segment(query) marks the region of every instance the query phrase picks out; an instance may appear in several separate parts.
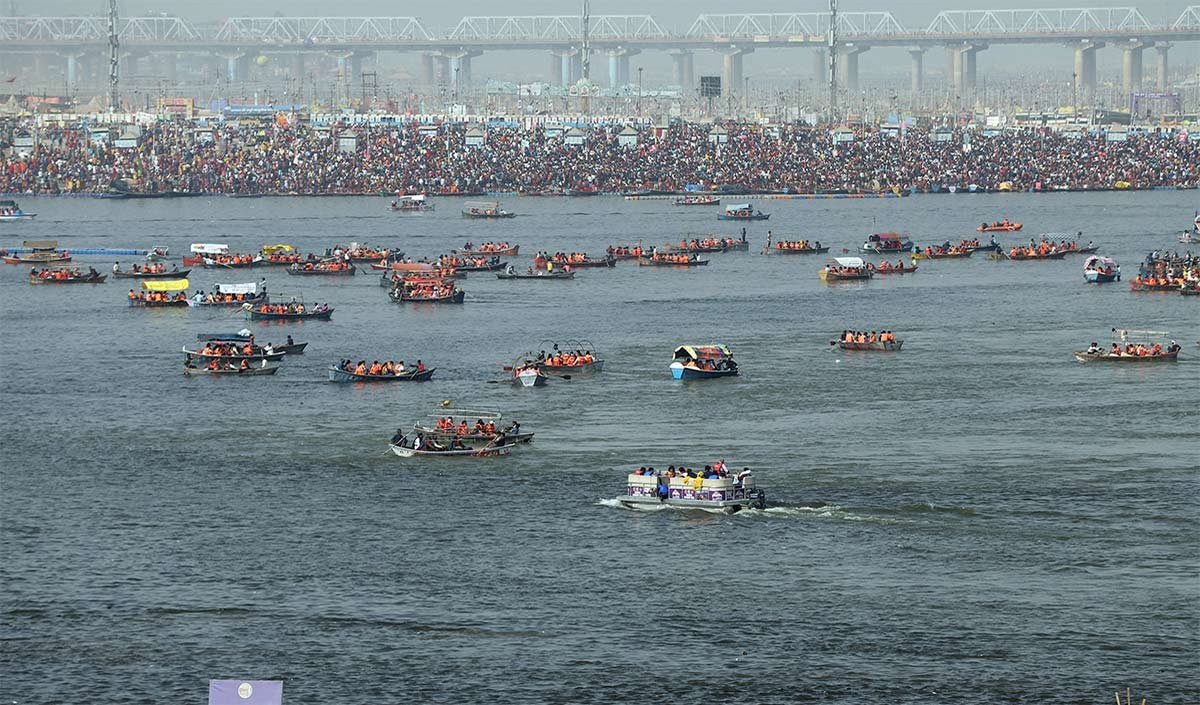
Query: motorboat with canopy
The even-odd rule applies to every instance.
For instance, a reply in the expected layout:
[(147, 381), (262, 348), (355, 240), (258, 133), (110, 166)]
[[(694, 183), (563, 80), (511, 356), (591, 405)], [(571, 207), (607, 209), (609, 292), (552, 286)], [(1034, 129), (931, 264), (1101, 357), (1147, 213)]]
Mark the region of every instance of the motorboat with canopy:
[(434, 204), (428, 200), (426, 194), (400, 195), (390, 203), (390, 209), (396, 212), (409, 213), (431, 211), (435, 208)]
[(888, 254), (911, 251), (914, 245), (910, 239), (898, 232), (883, 232), (869, 235), (866, 242), (859, 248), (862, 253)]
[(500, 207), (499, 202), (493, 201), (467, 201), (463, 207), (461, 213), (464, 218), (473, 219), (496, 219), (511, 218), (515, 217), (515, 213), (507, 211)]
[(605, 363), (596, 351), (595, 345), (587, 340), (568, 339), (561, 341), (544, 340), (540, 343), (537, 358), (543, 372), (548, 375), (569, 378), (574, 375), (586, 375), (601, 372)]
[(673, 469), (665, 472), (642, 468), (627, 475), (625, 494), (616, 500), (622, 507), (633, 509), (655, 509), (663, 507), (717, 511), (731, 514), (747, 508), (763, 509), (766, 505), (766, 493), (757, 487), (753, 475), (748, 468), (736, 473), (724, 468), (724, 462), (720, 461), (714, 466), (708, 466), (705, 471), (691, 474), (681, 468), (677, 474)]
[(833, 257), (819, 272), (819, 276), (822, 280), (827, 282), (861, 280), (871, 279), (874, 273), (861, 257)]
[(1120, 267), (1114, 260), (1105, 256), (1091, 255), (1085, 260), (1083, 268), (1085, 281), (1095, 283), (1103, 283), (1119, 281), (1121, 276)]
[(1091, 362), (1096, 361), (1130, 363), (1172, 362), (1177, 361), (1181, 347), (1174, 339), (1164, 345), (1163, 341), (1168, 339), (1169, 333), (1165, 331), (1122, 329), (1112, 328), (1112, 341), (1107, 349), (1095, 342), (1085, 351), (1074, 351), (1074, 357), (1081, 362)]
[(752, 221), (765, 220), (769, 219), (770, 215), (754, 209), (750, 203), (740, 203), (726, 206), (724, 211), (717, 216), (718, 220), (733, 221)]
[(674, 380), (694, 380), (736, 376), (739, 372), (738, 367), (729, 348), (722, 344), (709, 344), (705, 345), (682, 345), (675, 349), (670, 367)]
[(26, 220), (31, 220), (36, 217), (36, 214), (29, 213), (25, 213), (14, 200), (5, 199), (0, 201), (0, 222), (10, 222)]

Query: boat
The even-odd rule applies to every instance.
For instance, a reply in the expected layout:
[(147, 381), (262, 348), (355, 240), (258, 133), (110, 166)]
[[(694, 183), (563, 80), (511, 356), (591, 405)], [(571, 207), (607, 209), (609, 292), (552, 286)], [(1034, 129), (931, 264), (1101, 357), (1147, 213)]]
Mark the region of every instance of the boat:
[(874, 273), (860, 257), (833, 257), (819, 272), (820, 279), (827, 282), (862, 280), (872, 279)]
[(993, 240), (986, 244), (969, 244), (963, 246), (972, 252), (1000, 252), (1000, 245)]
[(673, 476), (661, 472), (655, 473), (640, 469), (627, 475), (625, 494), (616, 499), (621, 506), (633, 509), (651, 509), (664, 506), (685, 509), (695, 509), (733, 513), (749, 508), (763, 509), (766, 505), (765, 493), (756, 487), (754, 478), (748, 469), (734, 476), (689, 477), (685, 474)]
[(38, 285), (43, 284), (78, 284), (82, 283), (95, 284), (103, 283), (106, 279), (106, 275), (98, 272), (93, 269), (86, 273), (78, 269), (62, 268), (45, 268), (41, 269), (33, 268), (30, 273), (30, 284)]
[(1041, 253), (1024, 251), (1014, 248), (1008, 252), (1001, 250), (988, 256), (991, 258), (996, 255), (1000, 258), (1012, 261), (1060, 260), (1064, 258), (1069, 253), (1064, 250), (1051, 250)]
[(461, 304), (465, 301), (465, 292), (447, 280), (417, 280), (415, 281), (402, 281), (401, 286), (389, 290), (389, 297), (396, 302), (440, 303)]
[(409, 381), (428, 381), (433, 375), (437, 368), (430, 368), (419, 370), (415, 367), (407, 368), (403, 374), (359, 374), (331, 364), (327, 371), (329, 382), (386, 382)]
[(118, 178), (112, 180), (109, 185), (109, 189), (106, 195), (113, 198), (134, 199), (169, 198), (193, 197), (204, 195), (198, 192), (180, 191), (171, 189), (159, 190), (148, 190), (145, 183)]
[(1085, 281), (1095, 283), (1105, 283), (1120, 280), (1120, 267), (1115, 261), (1107, 257), (1095, 255), (1091, 255), (1085, 261), (1083, 266)]
[[(241, 345), (248, 342), (253, 344), (256, 340), (254, 335), (248, 328), (236, 333), (226, 334), (202, 333), (197, 335), (197, 341), (208, 343), (231, 343)], [(308, 343), (296, 343), (288, 336), (288, 342), (280, 345), (267, 344), (262, 346), (263, 349), (269, 349), (273, 352), (282, 353), (286, 355), (298, 355), (303, 353)]]
[(576, 272), (557, 269), (550, 271), (544, 269), (534, 270), (531, 266), (525, 273), (517, 272), (510, 264), (504, 272), (496, 272), (497, 279), (506, 280), (529, 279), (560, 280), (573, 280)]
[(141, 280), (141, 292), (135, 292), (131, 290), (128, 295), (130, 307), (158, 308), (186, 308), (190, 305), (185, 293), (189, 286), (188, 279), (170, 280)]
[(683, 240), (676, 244), (669, 244), (657, 249), (656, 253), (683, 253), (698, 254), (721, 253), (736, 251), (748, 251), (749, 244), (743, 232), (742, 238), (707, 236), (703, 238), (693, 238), (689, 240)]
[(866, 263), (867, 268), (875, 275), (881, 275), (908, 274), (917, 271), (918, 267), (916, 264), (905, 266), (902, 261), (895, 266), (886, 261), (877, 265), (873, 263)]
[(393, 443), (388, 446), (395, 455), (406, 458), (432, 456), (485, 457), (508, 455), (516, 444), (512, 443), (501, 445), (484, 446), (479, 448), (470, 448), (456, 449), (452, 447), (444, 447), (430, 440), (423, 448), (419, 449)]
[(912, 259), (943, 259), (968, 258), (974, 253), (973, 249), (952, 246), (948, 248), (937, 247), (939, 248), (926, 247), (924, 251), (917, 251), (912, 254)]
[(717, 216), (718, 220), (737, 221), (752, 221), (765, 220), (769, 219), (770, 215), (753, 209), (750, 203), (727, 205), (725, 210)]
[(1012, 232), (1019, 231), (1023, 227), (1022, 223), (1013, 223), (1006, 220), (995, 222), (990, 224), (986, 223), (982, 224), (976, 230), (982, 233), (995, 232)]
[(429, 211), (435, 210), (434, 204), (428, 200), (426, 194), (416, 194), (399, 196), (390, 203), (390, 210), (395, 212), (410, 213)]
[[(448, 445), (450, 441), (457, 440), (468, 447), (477, 449), (482, 446), (531, 443), (535, 433), (522, 431), (519, 423), (503, 423), (501, 412), (463, 409), (445, 409), (439, 413), (429, 415), (430, 422), (417, 422), (412, 429), (426, 438), (435, 440), (444, 445)], [(494, 429), (494, 432), (479, 432), (479, 428)], [(479, 427), (478, 422), (484, 425)]]
[(475, 201), (465, 203), (461, 212), (462, 216), (469, 219), (494, 219), (511, 218), (515, 217), (515, 213), (507, 211), (500, 207), (499, 203), (494, 201), (488, 202)]
[(596, 196), (600, 194), (600, 189), (595, 185), (582, 182), (575, 187), (567, 187), (562, 189), (561, 195), (567, 197), (581, 197)]
[[(190, 350), (184, 345), (182, 351), (185, 356), (185, 360), (201, 360), (206, 362), (211, 360), (228, 361), (235, 363), (239, 363), (244, 360), (248, 362), (259, 362), (263, 361), (276, 362), (282, 360), (286, 353), (273, 350), (269, 352), (262, 348), (254, 346), (257, 351), (250, 354), (244, 354), (238, 351), (232, 354), (206, 353), (201, 349)], [(226, 341), (235, 348), (237, 344), (230, 341)], [(210, 344), (215, 341), (208, 341), (206, 345)]]
[(1144, 278), (1140, 274), (1134, 278), (1130, 283), (1130, 290), (1136, 292), (1172, 292), (1184, 290), (1177, 282), (1167, 279), (1159, 279), (1152, 276)]
[(541, 363), (535, 361), (535, 356), (530, 352), (518, 357), (510, 368), (506, 366), (505, 370), (511, 372), (510, 381), (514, 386), (529, 387), (539, 387), (545, 385), (548, 378), (541, 368)]
[(378, 271), (417, 272), (431, 272), (440, 267), (432, 263), (428, 262), (399, 262), (379, 263), (377, 262), (370, 265), (371, 269)]
[(184, 266), (200, 266), (204, 264), (205, 257), (212, 257), (225, 255), (229, 255), (229, 247), (225, 244), (199, 243), (192, 243), (189, 248), (190, 256), (183, 257), (183, 262)]
[(251, 282), (238, 284), (216, 284), (212, 293), (208, 294), (197, 293), (188, 300), (193, 307), (242, 307), (247, 304), (253, 305), (270, 302), (265, 288), (260, 290), (260, 284)]
[(317, 263), (309, 262), (303, 264), (297, 263), (293, 264), (286, 269), (287, 274), (295, 276), (354, 276), (357, 270), (353, 264), (339, 260), (323, 260)]
[(727, 346), (718, 344), (707, 345), (683, 345), (675, 349), (670, 367), (674, 379), (694, 380), (736, 376), (739, 372), (737, 363), (733, 359), (732, 354)]
[(1112, 341), (1108, 350), (1093, 341), (1088, 350), (1073, 352), (1074, 357), (1081, 362), (1110, 362), (1133, 363), (1176, 362), (1181, 348), (1173, 339), (1165, 346), (1159, 341), (1166, 338), (1170, 334), (1164, 331), (1130, 330), (1112, 328)]
[(504, 269), (508, 263), (500, 260), (497, 256), (490, 259), (485, 259), (481, 258), (472, 260), (465, 260), (460, 263), (456, 262), (452, 262), (446, 265), (453, 267), (456, 271), (465, 272), (492, 272)]
[(0, 200), (0, 222), (13, 222), (18, 221), (31, 220), (35, 218), (37, 214), (25, 213), (14, 200), (9, 200)]
[(790, 241), (782, 240), (773, 242), (771, 233), (768, 233), (768, 240), (762, 251), (764, 255), (778, 254), (783, 255), (802, 255), (827, 253), (831, 249), (818, 241), (810, 242), (806, 240)]
[(125, 271), (120, 269), (118, 264), (114, 264), (112, 272), (114, 279), (176, 279), (187, 278), (192, 270), (188, 269), (178, 270), (177, 267), (171, 270), (146, 267), (137, 264), (133, 265), (133, 270), (129, 271)]
[(887, 254), (912, 251), (913, 247), (912, 241), (899, 233), (893, 232), (869, 234), (867, 241), (860, 247), (860, 251), (864, 253)]
[[(890, 339), (883, 340), (877, 339), (872, 341), (864, 340), (851, 340), (841, 339), (829, 341), (830, 346), (846, 351), (863, 351), (896, 352), (900, 351), (904, 342), (902, 339), (895, 339), (893, 335)], [(852, 332), (847, 332), (849, 337), (854, 338)], [(884, 338), (889, 337), (882, 335), (878, 338)]]
[[(615, 257), (606, 255), (604, 258), (593, 258), (583, 254), (582, 258), (572, 259), (566, 257), (562, 257), (553, 260), (554, 268), (563, 267), (569, 267), (570, 269), (591, 268), (614, 268), (617, 261)], [(534, 269), (546, 269), (549, 261), (539, 254), (534, 260)]]
[(687, 267), (704, 266), (708, 265), (710, 260), (700, 260), (697, 255), (677, 254), (656, 254), (639, 258), (638, 262), (638, 266), (672, 267)]
[(519, 245), (512, 245), (507, 242), (498, 243), (486, 242), (477, 247), (472, 243), (468, 242), (461, 248), (456, 249), (451, 252), (457, 255), (467, 257), (492, 257), (517, 256), (519, 251)]
[(383, 263), (401, 260), (405, 257), (405, 252), (398, 248), (375, 248), (359, 243), (353, 242), (348, 246), (336, 246), (327, 251), (325, 261), (345, 261), (365, 263)]
[(150, 262), (156, 262), (167, 259), (169, 256), (169, 246), (155, 246), (145, 254), (145, 261)]
[(617, 261), (636, 260), (647, 253), (640, 243), (633, 245), (625, 245), (609, 246), (606, 250), (606, 257)]
[(335, 309), (327, 305), (320, 305), (311, 310), (306, 308), (302, 301), (294, 301), (287, 304), (271, 304), (247, 305), (243, 306), (250, 320), (283, 321), (330, 320)]
[(3, 256), (3, 263), (18, 265), (27, 264), (33, 265), (70, 262), (72, 258), (69, 251), (57, 251), (58, 243), (52, 240), (44, 241), (23, 241), (23, 247), (32, 251), (28, 253)]
[(542, 341), (536, 361), (544, 373), (551, 376), (569, 378), (575, 375), (589, 375), (603, 371), (604, 361), (596, 352), (594, 344), (587, 340), (565, 340), (563, 341)]
[(264, 266), (268, 261), (260, 254), (249, 255), (237, 254), (201, 255), (201, 263), (204, 268), (209, 269), (228, 268), (226, 269), (245, 268)]
[(678, 206), (712, 206), (719, 205), (721, 201), (720, 196), (710, 195), (686, 195), (678, 197), (673, 201), (673, 205)]
[(267, 366), (264, 360), (263, 366), (249, 367), (244, 369), (238, 368), (224, 369), (220, 368), (216, 369), (211, 369), (206, 366), (194, 367), (185, 363), (183, 367), (184, 374), (188, 376), (203, 375), (226, 376), (258, 376), (273, 375), (281, 368), (278, 366)]

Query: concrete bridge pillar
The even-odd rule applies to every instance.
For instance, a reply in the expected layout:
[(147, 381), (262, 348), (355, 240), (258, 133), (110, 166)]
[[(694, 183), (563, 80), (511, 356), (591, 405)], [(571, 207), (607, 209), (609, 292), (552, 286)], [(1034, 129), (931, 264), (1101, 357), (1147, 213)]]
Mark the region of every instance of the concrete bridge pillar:
[(977, 83), (977, 63), (976, 58), (978, 53), (988, 48), (986, 44), (976, 44), (968, 43), (961, 46), (951, 48), (952, 73), (951, 80), (955, 90), (961, 93), (965, 91), (973, 91)]
[(641, 50), (618, 47), (607, 51), (608, 59), (609, 86), (614, 88), (621, 85), (627, 85), (630, 81), (630, 57), (639, 54)]
[(1168, 43), (1158, 43), (1155, 47), (1158, 53), (1157, 70), (1157, 80), (1156, 84), (1157, 88), (1160, 92), (1166, 92), (1169, 86), (1168, 69), (1168, 52), (1172, 45)]
[(248, 66), (248, 60), (247, 55), (243, 52), (227, 52), (219, 55), (226, 60), (226, 77), (229, 82), (236, 82), (245, 79)]
[(908, 49), (911, 59), (911, 82), (910, 87), (911, 93), (915, 95), (921, 93), (923, 86), (923, 60), (926, 49), (921, 47), (916, 47)]
[(742, 93), (744, 80), (743, 61), (743, 56), (753, 52), (753, 48), (741, 48), (733, 46), (717, 50), (723, 55), (723, 72), (722, 76), (723, 90), (725, 94), (730, 96)]
[(444, 87), (449, 85), (451, 73), (450, 61), (448, 57), (444, 55), (437, 55), (434, 57), (435, 71), (435, 76), (434, 83), (439, 86)]
[(841, 58), (840, 62), (843, 67), (842, 76), (842, 84), (849, 93), (856, 93), (859, 89), (859, 55), (869, 50), (868, 46), (856, 46), (848, 43), (840, 51)]
[(82, 53), (75, 53), (74, 52), (66, 54), (66, 84), (68, 93), (74, 93), (78, 86), (80, 73), (79, 60), (85, 55)]
[(301, 52), (295, 52), (291, 57), (291, 61), (290, 74), (292, 78), (298, 81), (302, 80), (305, 73), (305, 55)]
[(812, 62), (813, 80), (819, 86), (824, 86), (828, 80), (828, 54), (825, 48), (818, 48), (813, 50), (812, 55)]
[(695, 88), (694, 79), (694, 53), (689, 50), (672, 50), (668, 53), (671, 55), (673, 63), (673, 82), (681, 87), (686, 91)]
[(1131, 40), (1128, 44), (1123, 46), (1122, 78), (1123, 92), (1127, 94), (1141, 90), (1142, 86), (1143, 70), (1142, 54), (1144, 49), (1153, 46), (1153, 42), (1138, 40)]
[(420, 57), (421, 63), (420, 80), (423, 86), (429, 87), (434, 85), (436, 80), (435, 71), (435, 54), (428, 52), (423, 52)]
[(469, 85), (472, 81), (472, 75), (471, 71), (472, 65), (471, 59), (482, 55), (482, 50), (465, 50), (442, 52), (450, 61), (448, 78), (452, 81), (457, 80), (459, 86)]
[(1074, 47), (1074, 64), (1075, 90), (1088, 97), (1094, 92), (1096, 84), (1096, 50), (1103, 47), (1105, 43), (1086, 40)]
[(570, 58), (570, 84), (576, 83), (582, 76), (582, 51), (576, 51)]

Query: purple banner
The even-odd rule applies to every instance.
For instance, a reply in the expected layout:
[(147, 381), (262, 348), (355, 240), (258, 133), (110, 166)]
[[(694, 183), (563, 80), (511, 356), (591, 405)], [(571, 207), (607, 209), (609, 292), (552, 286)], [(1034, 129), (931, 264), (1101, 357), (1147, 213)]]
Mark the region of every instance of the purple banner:
[(239, 680), (210, 680), (208, 705), (282, 705), (283, 687), (283, 681)]

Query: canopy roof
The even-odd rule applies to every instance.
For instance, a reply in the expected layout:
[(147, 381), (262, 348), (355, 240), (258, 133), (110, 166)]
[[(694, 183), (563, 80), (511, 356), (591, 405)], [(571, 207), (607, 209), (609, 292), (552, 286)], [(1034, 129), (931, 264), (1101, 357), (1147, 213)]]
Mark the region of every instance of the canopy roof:
[(904, 236), (896, 232), (886, 232), (884, 233), (877, 233), (873, 234), (869, 237), (869, 241), (900, 241), (904, 239)]
[(678, 347), (674, 352), (674, 359), (685, 359), (698, 360), (702, 359), (713, 360), (718, 360), (733, 357), (727, 346), (719, 344), (709, 344), (707, 345), (686, 345)]
[(144, 291), (168, 292), (184, 291), (189, 288), (189, 281), (186, 279), (176, 279), (174, 280), (143, 280), (140, 285)]
[(741, 203), (739, 204), (733, 204), (727, 205), (725, 210), (730, 211), (747, 210), (751, 209), (751, 204), (747, 203)]
[(1091, 255), (1084, 261), (1084, 269), (1089, 269), (1099, 265), (1116, 266), (1116, 262), (1109, 257), (1097, 255)]
[(58, 248), (58, 242), (54, 240), (46, 240), (42, 241), (24, 241), (22, 246), (37, 250), (52, 250)]
[(398, 197), (398, 201), (403, 202), (424, 202), (427, 197), (425, 194), (416, 194), (412, 195), (406, 195)]
[(255, 294), (259, 291), (257, 283), (242, 283), (240, 284), (217, 284), (216, 288), (218, 292), (226, 294)]
[(857, 268), (865, 267), (865, 263), (863, 259), (859, 257), (834, 257), (833, 261), (839, 265), (844, 267)]
[(278, 243), (280, 244), (264, 245), (261, 250), (265, 254), (273, 254), (280, 252), (289, 253), (295, 251), (294, 247), (288, 244)]
[(469, 201), (464, 204), (464, 208), (471, 209), (494, 210), (499, 208), (499, 202), (495, 201)]
[(225, 244), (215, 244), (193, 243), (190, 247), (191, 253), (216, 254), (227, 254), (229, 251), (229, 246)]

